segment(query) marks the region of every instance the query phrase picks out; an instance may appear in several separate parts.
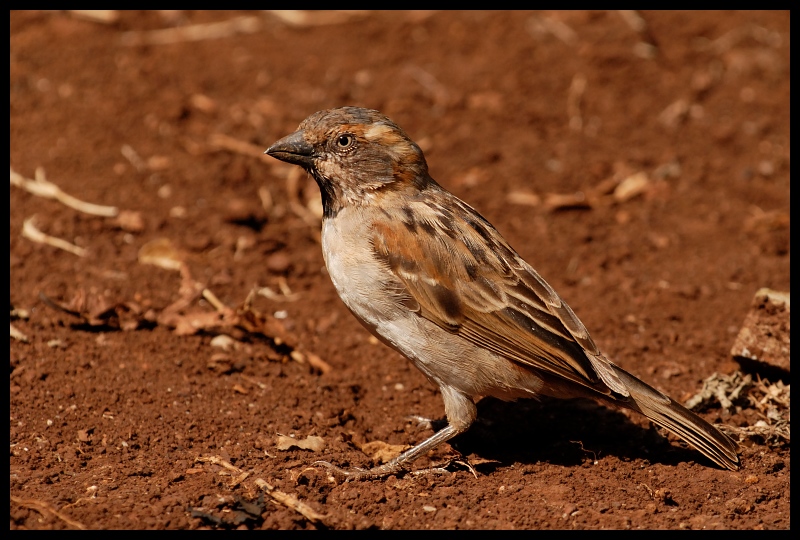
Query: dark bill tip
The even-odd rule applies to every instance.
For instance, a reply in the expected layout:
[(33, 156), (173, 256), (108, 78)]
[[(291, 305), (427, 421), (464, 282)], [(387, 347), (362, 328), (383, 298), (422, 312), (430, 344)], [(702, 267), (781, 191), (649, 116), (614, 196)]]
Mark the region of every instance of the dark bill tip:
[(300, 130), (285, 137), (276, 142), (267, 149), (264, 153), (285, 162), (305, 166), (311, 166), (314, 154), (313, 147), (304, 139), (304, 132)]

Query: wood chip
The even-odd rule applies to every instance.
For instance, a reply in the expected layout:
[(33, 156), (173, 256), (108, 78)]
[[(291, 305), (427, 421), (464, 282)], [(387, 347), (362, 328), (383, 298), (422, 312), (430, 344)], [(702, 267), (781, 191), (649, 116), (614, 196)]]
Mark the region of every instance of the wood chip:
[(567, 194), (549, 193), (545, 195), (543, 203), (544, 208), (550, 211), (565, 209), (584, 209), (592, 207), (589, 200), (584, 193), (580, 191), (572, 194)]
[(535, 207), (540, 205), (542, 201), (540, 197), (536, 194), (531, 192), (519, 191), (511, 191), (506, 196), (506, 201), (510, 203)]
[(624, 202), (644, 193), (649, 189), (651, 182), (647, 175), (642, 170), (630, 176), (629, 176), (619, 183), (614, 190), (613, 195), (614, 199), (619, 202)]
[(325, 374), (333, 370), (332, 366), (325, 361), (317, 355), (313, 353), (307, 352), (305, 354), (307, 362), (312, 368), (316, 369), (322, 373)]
[(22, 342), (27, 343), (29, 342), (29, 337), (19, 330), (12, 324), (10, 324), (10, 338), (15, 339)]

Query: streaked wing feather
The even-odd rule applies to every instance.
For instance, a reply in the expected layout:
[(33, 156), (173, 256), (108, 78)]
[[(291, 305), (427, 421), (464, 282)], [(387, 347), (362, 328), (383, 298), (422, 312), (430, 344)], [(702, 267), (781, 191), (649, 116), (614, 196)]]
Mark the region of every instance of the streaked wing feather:
[[(597, 390), (600, 379), (612, 390), (625, 396), (628, 392), (577, 317), (535, 270), (522, 260), (487, 222), (468, 206), (453, 198), (440, 202), (418, 201), (411, 212), (404, 210), (403, 217), (414, 215), (428, 226), (409, 233), (409, 223), (399, 218), (382, 221), (375, 225), (373, 244), (377, 256), (382, 259), (404, 285), (408, 297), (405, 301), (419, 306), (420, 315), (478, 345), (521, 364), (551, 372)], [(460, 207), (454, 211), (444, 211), (447, 205)]]

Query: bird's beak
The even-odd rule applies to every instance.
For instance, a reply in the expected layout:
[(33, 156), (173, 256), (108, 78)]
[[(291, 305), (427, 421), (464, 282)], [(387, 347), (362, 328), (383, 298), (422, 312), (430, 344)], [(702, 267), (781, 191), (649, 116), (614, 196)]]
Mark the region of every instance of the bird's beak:
[(264, 153), (285, 162), (302, 166), (306, 168), (312, 167), (314, 154), (313, 147), (304, 139), (304, 130), (299, 130), (275, 142)]

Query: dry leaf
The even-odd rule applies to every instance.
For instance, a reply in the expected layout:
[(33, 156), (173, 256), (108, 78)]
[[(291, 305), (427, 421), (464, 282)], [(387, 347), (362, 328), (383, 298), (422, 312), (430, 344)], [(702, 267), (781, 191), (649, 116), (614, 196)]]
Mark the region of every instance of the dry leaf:
[(360, 445), (359, 449), (367, 455), (371, 457), (375, 462), (385, 463), (398, 456), (410, 446), (403, 445), (394, 445), (381, 441), (372, 441)]
[(223, 318), (219, 312), (196, 311), (183, 314), (174, 313), (169, 316), (159, 317), (158, 322), (166, 326), (174, 327), (174, 333), (177, 335), (194, 335), (201, 331), (222, 327), (225, 324)]
[(168, 238), (157, 238), (147, 243), (140, 248), (138, 255), (138, 261), (142, 264), (149, 264), (172, 270), (180, 270), (183, 264), (183, 257), (179, 251)]
[(122, 210), (114, 221), (117, 226), (121, 229), (128, 232), (138, 233), (143, 231), (145, 227), (143, 217), (141, 213), (142, 212), (126, 210)]
[(277, 450), (288, 450), (294, 447), (301, 449), (314, 451), (315, 452), (323, 450), (325, 447), (325, 442), (322, 437), (314, 436), (309, 436), (304, 439), (299, 440), (292, 437), (281, 435), (276, 436), (276, 446)]
[(87, 293), (84, 289), (79, 289), (67, 305), (57, 302), (40, 292), (39, 297), (45, 304), (54, 309), (64, 312), (81, 319), (83, 323), (92, 327), (112, 329), (121, 329), (126, 331), (135, 330), (151, 323), (141, 306), (135, 302), (111, 302), (104, 295), (95, 293)]

